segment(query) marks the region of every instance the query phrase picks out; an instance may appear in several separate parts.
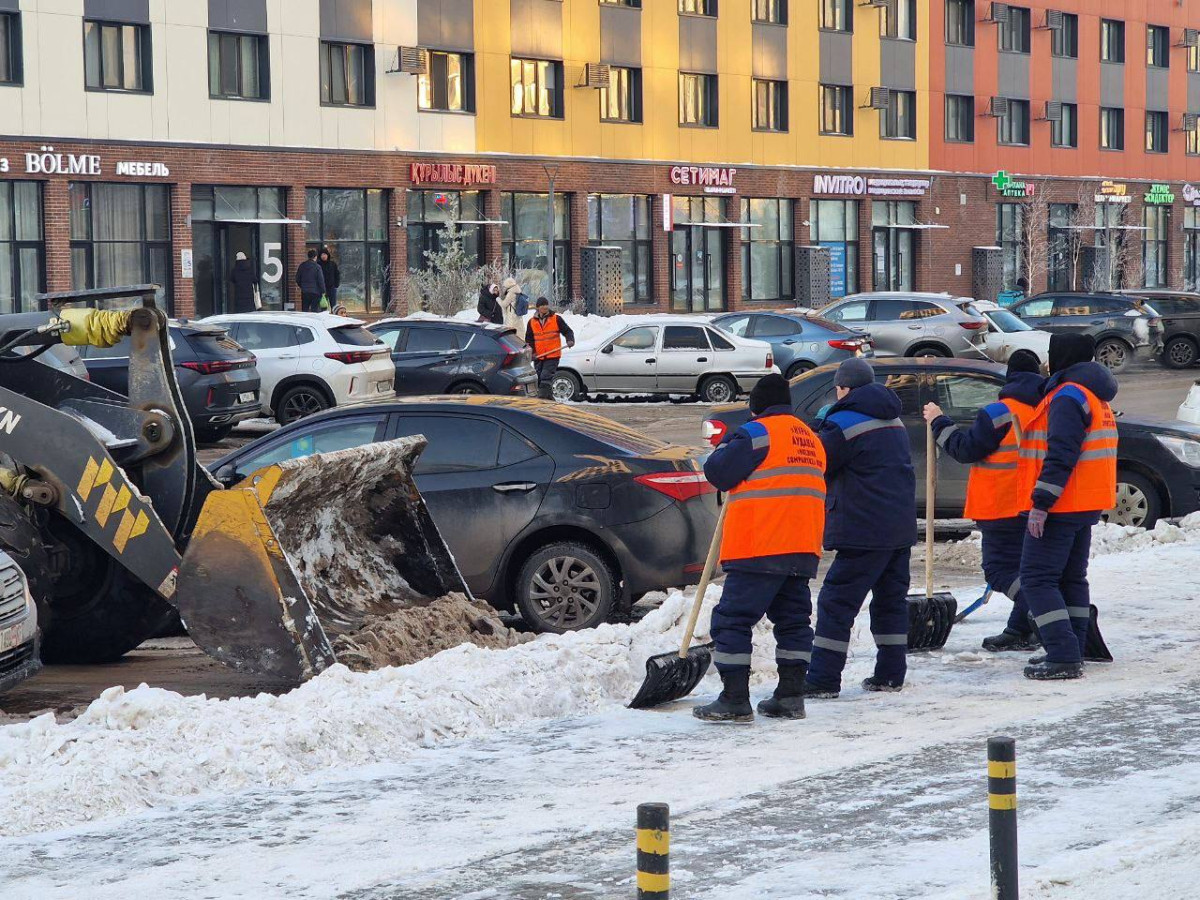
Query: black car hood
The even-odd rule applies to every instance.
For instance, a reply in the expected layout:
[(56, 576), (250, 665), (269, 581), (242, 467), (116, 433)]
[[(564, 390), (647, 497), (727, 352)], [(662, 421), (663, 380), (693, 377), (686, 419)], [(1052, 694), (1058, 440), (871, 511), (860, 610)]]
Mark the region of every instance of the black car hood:
[(1200, 440), (1200, 426), (1176, 419), (1165, 419), (1153, 416), (1131, 415), (1117, 412), (1117, 425), (1155, 433), (1163, 433), (1196, 440)]

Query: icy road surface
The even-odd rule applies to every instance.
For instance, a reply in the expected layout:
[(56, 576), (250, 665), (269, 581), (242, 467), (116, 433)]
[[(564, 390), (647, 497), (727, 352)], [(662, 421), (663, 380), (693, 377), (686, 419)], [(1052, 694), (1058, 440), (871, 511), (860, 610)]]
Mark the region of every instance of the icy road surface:
[[(668, 801), (673, 810), (672, 861), (677, 895), (690, 898), (932, 898), (982, 900), (988, 896), (984, 742), (991, 733), (1017, 736), (1023, 897), (1069, 900), (1192, 896), (1200, 864), (1200, 722), (1195, 573), (1200, 554), (1200, 518), (1181, 530), (1165, 526), (1152, 536), (1106, 532), (1091, 574), (1106, 636), (1119, 662), (1091, 667), (1082, 683), (1033, 684), (1020, 677), (1022, 656), (982, 656), (972, 650), (1007, 614), (1007, 601), (994, 599), (978, 621), (956, 628), (946, 653), (911, 658), (910, 684), (900, 696), (865, 695), (855, 685), (870, 669), (869, 634), (861, 618), (842, 699), (811, 703), (805, 722), (759, 721), (749, 727), (703, 725), (690, 717), (690, 705), (716, 687), (710, 677), (693, 700), (659, 712), (631, 712), (619, 706), (649, 645), (668, 650), (682, 599), (669, 599), (660, 618), (566, 642), (542, 641), (505, 651), (451, 652), (410, 668), (434, 684), (456, 672), (468, 682), (458, 697), (427, 695), (422, 703), (428, 735), (391, 734), (415, 723), (369, 701), (395, 687), (395, 676), (345, 676), (307, 687), (359, 708), (324, 713), (370, 746), (357, 747), (349, 734), (333, 755), (310, 743), (310, 705), (246, 699), (246, 716), (232, 716), (228, 701), (176, 705), (167, 692), (137, 691), (101, 702), (77, 723), (0, 728), (1, 791), (11, 836), (0, 841), (0, 897), (267, 897), (399, 900), (422, 898), (603, 898), (632, 896), (634, 808), (639, 801)], [(757, 698), (771, 687), (769, 639), (756, 652)], [(512, 710), (466, 715), (457, 706), (501, 703), (507, 693)], [(606, 677), (583, 689), (569, 686), (574, 674), (595, 678), (595, 661), (607, 661)], [(152, 763), (155, 753), (192, 764)], [(84, 816), (125, 815), (86, 825)], [(293, 739), (280, 738), (291, 715)], [(559, 687), (543, 682), (549, 665)]]

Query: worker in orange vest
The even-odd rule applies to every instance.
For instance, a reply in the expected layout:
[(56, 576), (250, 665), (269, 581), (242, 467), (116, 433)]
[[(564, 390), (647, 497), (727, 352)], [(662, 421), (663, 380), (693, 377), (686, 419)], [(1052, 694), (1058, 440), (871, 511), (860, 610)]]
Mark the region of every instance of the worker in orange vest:
[(543, 399), (551, 399), (550, 386), (559, 365), (562, 353), (562, 343), (565, 339), (567, 347), (574, 347), (575, 337), (573, 331), (562, 317), (551, 311), (548, 299), (544, 296), (538, 298), (535, 305), (535, 315), (529, 320), (526, 331), (525, 340), (532, 347), (534, 364), (538, 375), (539, 396)]
[(1026, 429), (1019, 452), (1022, 489), (1030, 493), (1032, 508), (1028, 514), (1020, 574), (1022, 590), (1041, 636), (1046, 655), (1031, 659), (1023, 674), (1033, 680), (1074, 679), (1083, 676), (1082, 660), (1090, 623), (1090, 594), (1087, 576), (1092, 531), (1102, 512), (1116, 505), (1118, 427), (1110, 403), (1117, 394), (1117, 381), (1105, 367), (1094, 362), (1095, 342), (1089, 335), (1062, 333), (1051, 337), (1049, 356), (1051, 376), (1046, 384), (1044, 398)]
[(988, 585), (1013, 600), (1013, 608), (1003, 633), (983, 639), (982, 648), (991, 652), (1036, 650), (1041, 644), (1029, 621), (1028, 609), (1021, 591), (1020, 568), (1028, 512), (1032, 503), (1028, 491), (1022, 491), (1018, 470), (1020, 442), (1041, 401), (1045, 381), (1037, 356), (1029, 350), (1017, 350), (1009, 360), (1006, 382), (997, 400), (979, 411), (970, 429), (959, 429), (935, 402), (925, 405), (924, 415), (933, 430), (938, 445), (956, 461), (971, 466), (964, 515), (976, 521), (982, 536), (982, 563)]
[(719, 556), (727, 577), (721, 598), (711, 616), (713, 659), (724, 686), (715, 702), (693, 709), (696, 717), (709, 722), (752, 722), (755, 715), (748, 699), (753, 629), (765, 614), (774, 626), (779, 681), (773, 695), (757, 704), (759, 713), (772, 718), (804, 719), (804, 685), (813, 646), (812, 609), (809, 581), (815, 576), (821, 552), (825, 515), (825, 451), (812, 430), (795, 416), (788, 382), (778, 373), (763, 377), (752, 391), (748, 403), (755, 418), (731, 433), (705, 462), (705, 476), (719, 490), (728, 492), (728, 508)]

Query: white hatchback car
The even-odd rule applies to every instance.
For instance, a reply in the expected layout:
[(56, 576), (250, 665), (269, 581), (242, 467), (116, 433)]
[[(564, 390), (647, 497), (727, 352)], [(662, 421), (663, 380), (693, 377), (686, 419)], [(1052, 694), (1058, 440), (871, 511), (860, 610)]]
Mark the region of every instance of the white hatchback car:
[(983, 352), (994, 361), (1006, 364), (1017, 349), (1029, 350), (1036, 355), (1040, 363), (1048, 364), (1051, 333), (1032, 327), (1008, 310), (988, 301), (975, 301), (975, 306), (987, 320), (987, 330), (982, 347)]
[(261, 378), (262, 413), (286, 425), (306, 416), (337, 406), (351, 406), (394, 398), (395, 370), (388, 347), (367, 329), (361, 320), (326, 313), (262, 312), (220, 315), (202, 321), (227, 327), (232, 338), (255, 355)]

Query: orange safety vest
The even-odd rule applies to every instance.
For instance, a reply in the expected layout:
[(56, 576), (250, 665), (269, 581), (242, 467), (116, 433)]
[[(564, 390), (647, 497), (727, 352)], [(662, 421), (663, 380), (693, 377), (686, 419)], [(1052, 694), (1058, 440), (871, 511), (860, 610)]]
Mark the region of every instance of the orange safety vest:
[(1024, 433), (1037, 412), (1037, 408), (1011, 398), (1004, 398), (992, 407), (1006, 407), (1007, 412), (991, 418), (994, 426), (1010, 425), (1000, 446), (993, 454), (972, 466), (969, 475), (964, 516), (980, 522), (1017, 517), (1031, 508), (1031, 493), (1023, 489), (1019, 468), (1019, 450)]
[(533, 353), (535, 361), (541, 359), (560, 359), (562, 352), (558, 314), (552, 314), (543, 321), (535, 315), (529, 322), (534, 336)]
[[(1092, 512), (1112, 509), (1116, 503), (1118, 440), (1117, 424), (1110, 405), (1096, 397), (1090, 390), (1076, 383), (1068, 383), (1061, 386), (1044, 398), (1026, 429), (1019, 451), (1023, 494), (1030, 495), (1039, 488), (1058, 494), (1058, 499), (1049, 511), (1055, 513)], [(1051, 403), (1058, 393), (1068, 387), (1079, 391), (1085, 399), (1086, 409), (1090, 413), (1091, 423), (1085, 435), (1078, 461), (1065, 487), (1060, 489), (1039, 480), (1048, 449), (1048, 417)]]
[(730, 492), (720, 556), (722, 562), (790, 554), (821, 554), (825, 520), (825, 479), (826, 457), (823, 445), (811, 429), (793, 415), (781, 414), (754, 420), (742, 428), (751, 434), (756, 447), (768, 442), (767, 458), (749, 477)]

